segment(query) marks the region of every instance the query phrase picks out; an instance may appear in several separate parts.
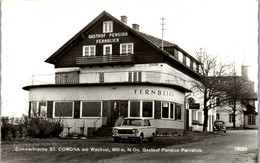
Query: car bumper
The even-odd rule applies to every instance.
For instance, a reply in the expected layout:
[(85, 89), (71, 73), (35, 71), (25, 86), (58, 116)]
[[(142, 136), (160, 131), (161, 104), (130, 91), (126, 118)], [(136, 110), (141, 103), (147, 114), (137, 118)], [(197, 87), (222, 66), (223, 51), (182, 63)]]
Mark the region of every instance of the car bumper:
[(122, 139), (139, 139), (139, 136), (137, 135), (133, 135), (128, 134), (124, 135), (111, 135), (115, 138)]

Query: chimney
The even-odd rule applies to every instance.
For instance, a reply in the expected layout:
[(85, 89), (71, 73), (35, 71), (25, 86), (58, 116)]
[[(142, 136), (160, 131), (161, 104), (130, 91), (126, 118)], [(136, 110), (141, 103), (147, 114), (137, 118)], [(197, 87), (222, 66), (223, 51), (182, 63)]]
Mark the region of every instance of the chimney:
[(137, 31), (139, 31), (139, 25), (137, 24), (132, 24), (132, 28)]
[(121, 21), (126, 24), (127, 24), (127, 17), (123, 15), (122, 17), (121, 15)]
[(242, 77), (247, 80), (249, 79), (249, 74), (248, 76), (249, 70), (249, 68), (250, 66), (243, 65), (241, 66), (242, 70)]

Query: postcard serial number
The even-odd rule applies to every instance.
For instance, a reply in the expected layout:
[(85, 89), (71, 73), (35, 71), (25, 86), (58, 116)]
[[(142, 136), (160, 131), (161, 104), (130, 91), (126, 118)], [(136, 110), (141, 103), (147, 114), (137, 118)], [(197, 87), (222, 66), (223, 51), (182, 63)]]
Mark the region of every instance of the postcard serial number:
[(235, 151), (247, 151), (247, 147), (235, 147)]

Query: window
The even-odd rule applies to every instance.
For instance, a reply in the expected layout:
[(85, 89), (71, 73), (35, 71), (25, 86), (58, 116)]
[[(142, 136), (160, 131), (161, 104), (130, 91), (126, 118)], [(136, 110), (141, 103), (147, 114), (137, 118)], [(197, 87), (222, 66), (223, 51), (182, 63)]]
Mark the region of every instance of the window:
[(54, 104), (54, 108), (55, 114), (54, 112), (54, 117), (73, 117), (73, 102), (55, 102)]
[(129, 101), (129, 112), (128, 116), (131, 117), (146, 117), (153, 118), (154, 116), (154, 102), (152, 101)]
[(143, 102), (142, 105), (143, 103), (142, 108), (142, 117), (153, 117), (153, 102)]
[(140, 72), (129, 72), (128, 77), (128, 81), (131, 82), (141, 82), (142, 78), (142, 73)]
[(195, 62), (193, 62), (193, 68), (196, 72), (197, 70), (197, 63)]
[(95, 45), (89, 45), (87, 46), (83, 46), (83, 56), (95, 56), (96, 50), (96, 49)]
[(192, 121), (196, 121), (197, 120), (196, 117), (196, 111), (194, 110), (192, 110)]
[(111, 55), (112, 53), (112, 44), (105, 44), (107, 45), (103, 45), (103, 55)]
[(162, 102), (162, 118), (169, 118), (169, 103), (167, 102)]
[(108, 33), (113, 32), (113, 22), (111, 21), (104, 21), (103, 24), (103, 33)]
[(81, 111), (81, 117), (100, 117), (101, 115), (101, 102), (82, 102)]
[(75, 83), (79, 83), (79, 73), (77, 72), (57, 72), (59, 73), (55, 73), (55, 83), (58, 84), (68, 84)]
[(149, 120), (144, 120), (144, 126), (151, 126), (151, 124)]
[(40, 116), (43, 117), (47, 117), (47, 106), (46, 102), (39, 102), (39, 108), (38, 106)]
[(190, 59), (187, 55), (186, 60), (186, 64), (189, 68), (191, 66), (190, 63)]
[(130, 117), (140, 117), (140, 102), (131, 101), (130, 104)]
[(248, 115), (248, 125), (255, 125), (255, 115)]
[(30, 106), (31, 104), (31, 117), (37, 117), (39, 113), (37, 109), (37, 102), (31, 102)]
[(176, 104), (175, 107), (175, 120), (181, 120), (181, 110), (182, 106), (178, 104)]
[(216, 115), (216, 120), (220, 120), (220, 114), (218, 112)]
[(174, 111), (174, 104), (172, 103), (166, 102), (162, 102), (162, 112), (161, 110), (162, 114), (162, 118), (173, 119)]
[(104, 83), (104, 73), (99, 73), (99, 81), (100, 83)]
[(234, 119), (233, 114), (229, 114), (229, 123), (233, 123)]
[(120, 54), (133, 54), (133, 43), (123, 43), (125, 44), (120, 44)]
[(183, 62), (183, 53), (179, 51), (178, 52), (178, 60), (182, 62)]

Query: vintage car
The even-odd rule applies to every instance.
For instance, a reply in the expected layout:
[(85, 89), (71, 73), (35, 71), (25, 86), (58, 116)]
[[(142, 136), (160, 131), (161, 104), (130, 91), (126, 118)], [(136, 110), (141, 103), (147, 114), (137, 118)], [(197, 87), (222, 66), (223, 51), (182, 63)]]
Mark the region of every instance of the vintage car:
[(219, 131), (224, 131), (222, 132), (226, 133), (226, 126), (224, 121), (218, 120), (214, 122), (213, 132), (214, 130), (214, 132)]
[(154, 136), (156, 132), (156, 128), (153, 126), (151, 126), (149, 119), (141, 118), (126, 118), (122, 121), (121, 125), (113, 128), (113, 132), (114, 142), (118, 142), (121, 140), (128, 140), (133, 141), (131, 140), (136, 140), (140, 143), (142, 143), (143, 139), (147, 139), (150, 141), (152, 141)]

